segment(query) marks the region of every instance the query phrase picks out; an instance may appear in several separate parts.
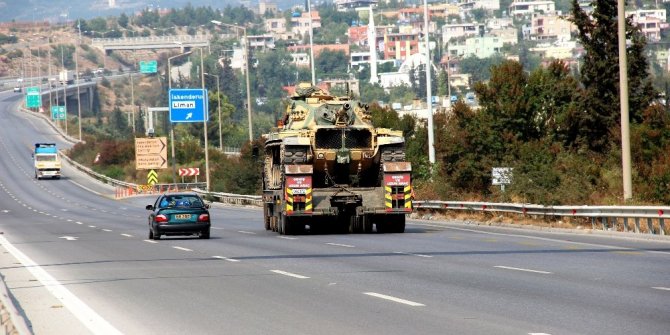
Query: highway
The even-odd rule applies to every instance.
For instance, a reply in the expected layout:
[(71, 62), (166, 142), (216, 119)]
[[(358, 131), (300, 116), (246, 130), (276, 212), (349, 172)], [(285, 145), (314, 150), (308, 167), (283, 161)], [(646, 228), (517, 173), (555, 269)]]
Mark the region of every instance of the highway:
[(136, 197), (115, 201), (112, 188), (101, 185), (66, 165), (61, 180), (34, 180), (30, 152), (34, 142), (56, 141), (60, 147), (69, 147), (44, 120), (15, 110), (23, 95), (0, 92), (0, 273), (35, 334), (451, 334), (670, 334), (670, 241), (634, 240), (584, 234), (558, 233), (468, 225), (463, 223), (409, 220), (406, 234), (281, 236), (263, 229), (261, 209), (212, 205), (213, 230), (211, 240), (181, 237), (149, 241), (145, 205), (153, 203), (154, 197)]

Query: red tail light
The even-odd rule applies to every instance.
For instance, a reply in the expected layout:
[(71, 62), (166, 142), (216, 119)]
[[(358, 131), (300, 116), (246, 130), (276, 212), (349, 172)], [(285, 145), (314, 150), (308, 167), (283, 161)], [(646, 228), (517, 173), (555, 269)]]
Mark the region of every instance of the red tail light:
[(198, 222), (208, 222), (210, 221), (209, 214), (200, 214), (198, 218)]
[(168, 218), (164, 215), (162, 214), (160, 214), (155, 217), (155, 222), (168, 222)]

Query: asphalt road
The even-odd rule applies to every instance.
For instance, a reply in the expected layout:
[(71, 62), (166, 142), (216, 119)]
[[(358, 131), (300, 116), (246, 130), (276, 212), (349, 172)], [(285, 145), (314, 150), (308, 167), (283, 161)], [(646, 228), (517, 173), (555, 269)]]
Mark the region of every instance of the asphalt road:
[(564, 234), (473, 226), (453, 222), (409, 221), (406, 234), (280, 236), (264, 229), (260, 209), (213, 205), (212, 240), (178, 237), (149, 242), (145, 206), (155, 198), (141, 197), (115, 201), (112, 188), (102, 186), (66, 166), (62, 180), (33, 180), (30, 153), (33, 142), (56, 141), (61, 147), (68, 147), (44, 121), (11, 108), (22, 96), (4, 92), (0, 96), (0, 210), (0, 273), (36, 334), (154, 334), (540, 334), (670, 334), (670, 242), (621, 239), (588, 235)]

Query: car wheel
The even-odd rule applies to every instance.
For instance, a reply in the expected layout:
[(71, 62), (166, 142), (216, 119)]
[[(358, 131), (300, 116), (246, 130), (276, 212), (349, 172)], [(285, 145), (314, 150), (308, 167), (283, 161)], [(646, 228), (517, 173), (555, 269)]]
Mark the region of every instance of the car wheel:
[(160, 232), (158, 231), (154, 232), (152, 231), (153, 236), (153, 240), (160, 240)]
[(149, 230), (148, 239), (154, 239), (154, 237), (153, 230), (151, 229)]
[(208, 230), (209, 231), (204, 231), (200, 233), (200, 239), (210, 239), (210, 231)]

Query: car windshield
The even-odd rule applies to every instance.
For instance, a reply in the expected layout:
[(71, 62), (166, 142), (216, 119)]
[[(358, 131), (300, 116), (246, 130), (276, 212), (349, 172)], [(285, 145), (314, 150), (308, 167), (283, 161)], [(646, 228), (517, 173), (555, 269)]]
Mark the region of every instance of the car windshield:
[(174, 196), (167, 196), (163, 198), (159, 204), (161, 208), (176, 207), (181, 207), (196, 208), (203, 207), (203, 203), (201, 199), (197, 196), (185, 195), (176, 195)]

